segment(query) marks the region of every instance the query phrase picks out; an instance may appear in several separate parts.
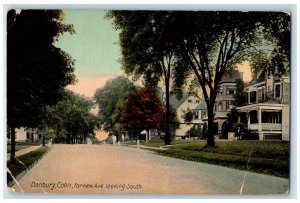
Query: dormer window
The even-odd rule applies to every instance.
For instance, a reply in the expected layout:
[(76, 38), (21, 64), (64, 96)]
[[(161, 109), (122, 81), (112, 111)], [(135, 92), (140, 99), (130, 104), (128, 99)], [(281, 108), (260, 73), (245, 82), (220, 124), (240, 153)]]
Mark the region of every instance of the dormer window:
[(281, 96), (281, 84), (279, 83), (280, 84), (275, 84), (275, 94), (274, 92), (275, 98), (280, 98)]
[(257, 92), (256, 91), (252, 91), (251, 93), (250, 91), (250, 103), (256, 103), (257, 101)]
[(188, 103), (192, 103), (192, 100), (188, 100)]

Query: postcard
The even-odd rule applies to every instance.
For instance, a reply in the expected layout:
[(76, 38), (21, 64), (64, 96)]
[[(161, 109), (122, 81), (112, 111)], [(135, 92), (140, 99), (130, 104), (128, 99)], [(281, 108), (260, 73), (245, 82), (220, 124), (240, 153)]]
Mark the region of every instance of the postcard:
[(291, 11), (276, 11), (167, 10), (142, 10), (26, 9), (15, 8), (7, 11), (6, 25), (7, 59), (7, 140), (7, 190), (12, 194), (47, 194), (176, 195), (277, 195), (288, 196), (290, 189), (290, 147), (291, 57)]

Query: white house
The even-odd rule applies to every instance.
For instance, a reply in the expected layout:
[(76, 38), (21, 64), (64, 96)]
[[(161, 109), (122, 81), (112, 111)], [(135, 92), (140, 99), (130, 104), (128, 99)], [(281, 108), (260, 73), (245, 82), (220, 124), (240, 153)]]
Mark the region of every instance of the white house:
[[(186, 93), (183, 93), (182, 97), (181, 99), (177, 99), (175, 95), (171, 95), (170, 100), (170, 104), (176, 111), (180, 124), (179, 128), (176, 131), (176, 135), (175, 139), (177, 140), (180, 139), (184, 139), (188, 130), (189, 130), (193, 127), (199, 129), (201, 128), (203, 123), (205, 123), (201, 120), (206, 116), (206, 103), (198, 97), (194, 95)], [(189, 110), (193, 111), (193, 118), (192, 123), (188, 124), (184, 121), (184, 117), (185, 113)]]
[[(35, 142), (39, 141), (39, 136), (36, 130), (37, 129), (34, 129), (30, 128), (26, 129), (23, 127), (19, 128), (16, 128), (15, 131), (15, 141), (18, 142), (24, 142), (28, 141), (31, 142)], [(10, 138), (8, 138), (7, 141), (10, 142), (11, 142)]]
[(289, 132), (290, 110), (290, 77), (285, 76), (278, 78), (271, 76), (265, 76), (265, 80), (260, 82), (255, 83), (247, 87), (246, 89), (248, 97), (248, 105), (241, 107), (236, 108), (240, 114), (240, 122), (247, 122), (248, 129), (252, 130), (259, 135), (259, 139), (262, 140), (276, 139), (285, 140), (289, 140)]

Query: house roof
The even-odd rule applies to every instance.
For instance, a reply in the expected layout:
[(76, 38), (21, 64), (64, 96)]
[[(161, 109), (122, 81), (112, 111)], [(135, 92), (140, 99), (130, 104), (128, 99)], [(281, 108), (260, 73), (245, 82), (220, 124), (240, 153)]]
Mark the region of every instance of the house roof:
[(196, 107), (195, 109), (206, 110), (207, 108), (206, 102), (202, 100), (200, 100), (200, 101)]
[(241, 74), (238, 70), (233, 70), (229, 71), (225, 73), (224, 74), (221, 80), (221, 83), (233, 82), (237, 81), (235, 80), (240, 78), (241, 79), (242, 79)]
[[(220, 112), (216, 111), (214, 116), (214, 120), (225, 118), (227, 118), (227, 113), (229, 112)], [(208, 120), (208, 116), (205, 117), (201, 120), (206, 121)]]
[(188, 99), (189, 95), (188, 93), (184, 92), (183, 93), (181, 99), (177, 99), (175, 94), (170, 95), (170, 105), (174, 108), (176, 109), (184, 103), (184, 101)]

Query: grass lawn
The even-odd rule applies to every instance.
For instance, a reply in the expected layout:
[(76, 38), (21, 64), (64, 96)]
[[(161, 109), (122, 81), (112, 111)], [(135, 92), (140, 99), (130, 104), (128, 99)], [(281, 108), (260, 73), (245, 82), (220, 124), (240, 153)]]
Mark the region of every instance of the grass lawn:
[[(17, 158), (23, 163), (22, 165), (18, 160), (16, 160), (16, 164), (12, 165), (9, 160), (8, 162), (7, 160), (7, 166), (13, 175), (16, 176), (22, 172), (28, 167), (31, 165), (40, 158), (47, 152), (49, 148), (47, 147), (40, 147), (40, 148), (36, 150), (23, 155)], [(7, 182), (10, 182), (12, 179), (11, 175), (7, 173)], [(26, 165), (26, 167), (23, 165), (24, 164)]]
[[(37, 146), (41, 144), (40, 142), (29, 143), (25, 142), (18, 142), (15, 147), (16, 151), (20, 151), (19, 150), (27, 148), (31, 146)], [(11, 149), (11, 148), (10, 144), (7, 144), (7, 153), (10, 153)]]
[[(169, 150), (161, 151), (153, 149), (153, 150), (162, 155), (188, 160), (214, 164), (245, 170), (266, 174), (287, 178), (289, 175), (289, 154), (290, 156), (289, 142), (283, 141), (245, 141), (240, 140), (236, 141), (216, 141), (216, 148), (212, 148), (206, 147), (206, 141), (176, 141), (171, 144), (174, 144), (167, 149)], [(157, 147), (164, 145), (163, 141), (149, 141), (151, 142), (141, 144), (148, 146)]]

